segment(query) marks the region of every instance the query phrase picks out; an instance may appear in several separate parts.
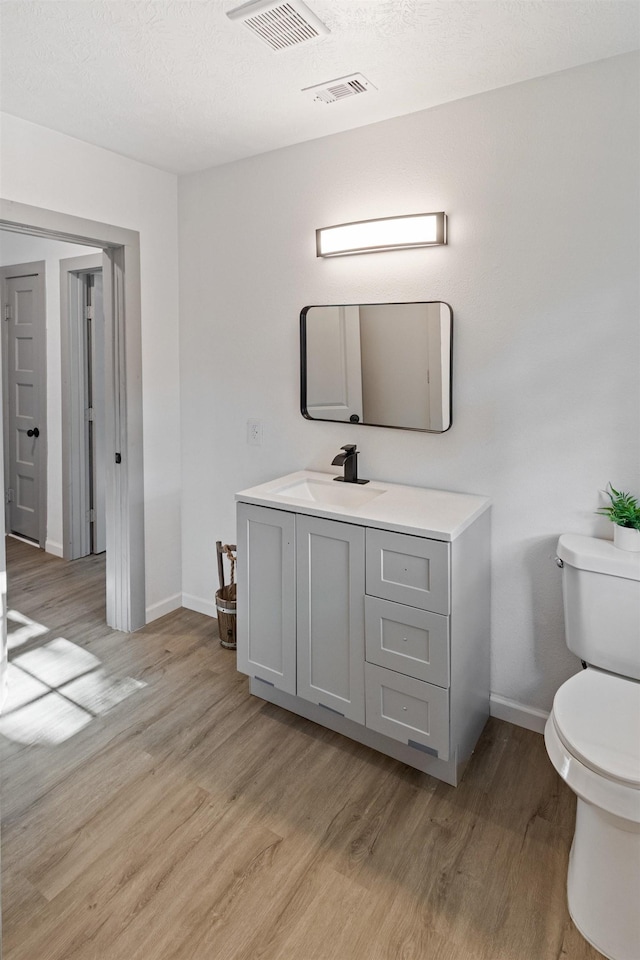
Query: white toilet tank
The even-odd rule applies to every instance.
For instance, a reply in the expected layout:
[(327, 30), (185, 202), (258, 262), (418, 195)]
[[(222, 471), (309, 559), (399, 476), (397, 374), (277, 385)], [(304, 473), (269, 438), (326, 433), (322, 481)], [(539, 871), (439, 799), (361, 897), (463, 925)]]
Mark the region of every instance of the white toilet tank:
[(640, 680), (640, 554), (624, 551), (614, 546), (613, 542), (580, 535), (563, 534), (558, 541), (557, 556), (563, 563), (563, 590), (566, 639), (569, 649), (588, 664), (623, 676)]

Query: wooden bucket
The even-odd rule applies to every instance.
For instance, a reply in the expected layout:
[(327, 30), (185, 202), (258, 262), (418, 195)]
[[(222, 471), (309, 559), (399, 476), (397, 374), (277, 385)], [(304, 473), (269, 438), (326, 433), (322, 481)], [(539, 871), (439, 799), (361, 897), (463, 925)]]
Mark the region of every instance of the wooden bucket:
[(219, 634), (221, 644), (224, 648), (231, 649), (236, 649), (236, 584), (235, 583), (219, 588), (215, 595)]
[[(222, 646), (227, 649), (236, 649), (236, 595), (235, 572), (236, 556), (233, 552), (237, 549), (235, 545), (223, 545), (221, 541), (216, 542), (218, 570), (220, 587), (216, 592), (215, 597), (220, 641)], [(230, 584), (225, 585), (225, 579), (223, 561), (223, 555), (226, 555), (230, 565)]]

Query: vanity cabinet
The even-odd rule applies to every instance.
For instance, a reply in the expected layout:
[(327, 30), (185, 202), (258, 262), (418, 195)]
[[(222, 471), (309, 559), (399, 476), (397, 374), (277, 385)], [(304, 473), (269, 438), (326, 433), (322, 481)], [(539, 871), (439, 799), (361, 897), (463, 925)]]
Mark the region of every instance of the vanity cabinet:
[(334, 506), (329, 510), (307, 504), (279, 503), (268, 489), (261, 504), (260, 487), (238, 495), (238, 549), (237, 668), (251, 677), (251, 692), (455, 785), (459, 780), (487, 718), (489, 701), (489, 521), (488, 500), (425, 490), (446, 515), (451, 501), (460, 510), (464, 499), (474, 501), (463, 521), (441, 530), (423, 521), (414, 533), (384, 528), (390, 513), (361, 507), (348, 515)]

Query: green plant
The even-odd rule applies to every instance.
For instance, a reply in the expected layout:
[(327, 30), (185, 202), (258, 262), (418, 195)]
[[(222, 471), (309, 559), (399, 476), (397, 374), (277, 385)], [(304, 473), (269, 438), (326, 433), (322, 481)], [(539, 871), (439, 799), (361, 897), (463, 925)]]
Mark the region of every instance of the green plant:
[(608, 489), (604, 491), (611, 501), (610, 505), (599, 508), (596, 513), (606, 516), (614, 523), (622, 527), (640, 530), (640, 506), (636, 498), (629, 493), (615, 490), (609, 482)]

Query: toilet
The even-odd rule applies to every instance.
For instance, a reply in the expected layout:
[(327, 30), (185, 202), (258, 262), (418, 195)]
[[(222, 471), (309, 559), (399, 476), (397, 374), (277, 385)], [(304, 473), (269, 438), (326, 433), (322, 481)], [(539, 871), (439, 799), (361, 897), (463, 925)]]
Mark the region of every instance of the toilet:
[(577, 795), (576, 824), (569, 862), (567, 885), (568, 906), (571, 918), (582, 935), (609, 960), (640, 960), (640, 554), (619, 550), (610, 541), (566, 533), (558, 540), (557, 561), (562, 570), (566, 644), (587, 666), (558, 689), (545, 728), (545, 743), (550, 759), (560, 776)]

